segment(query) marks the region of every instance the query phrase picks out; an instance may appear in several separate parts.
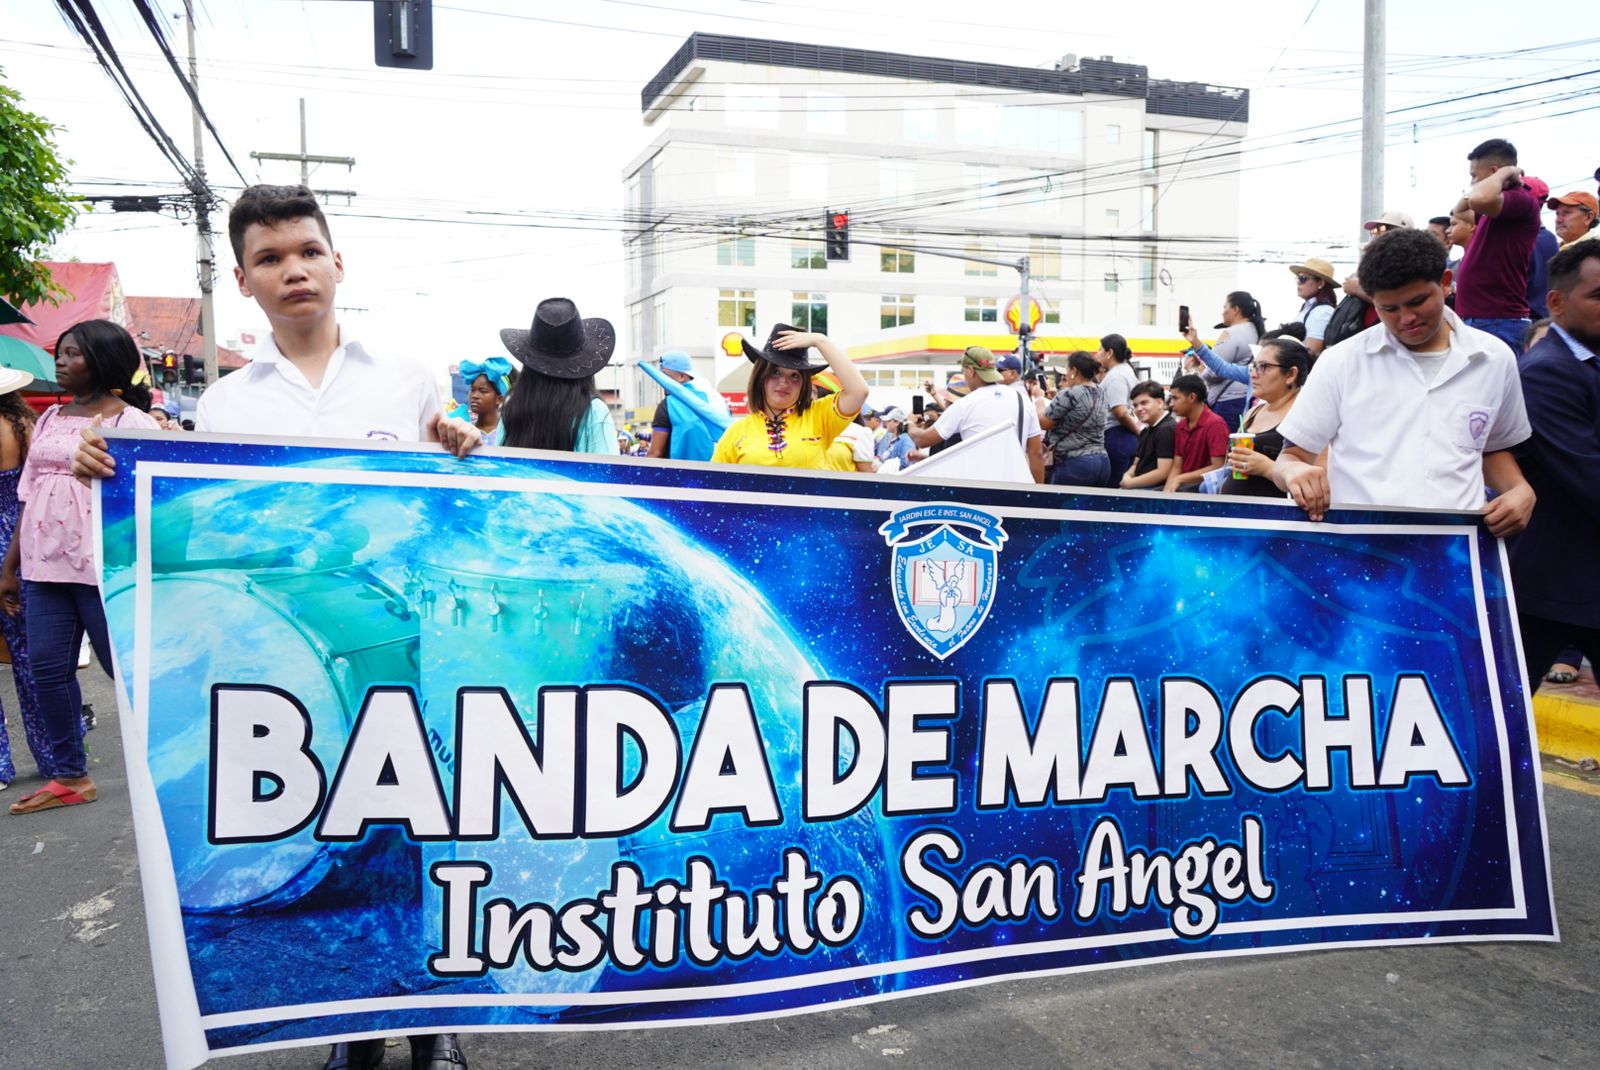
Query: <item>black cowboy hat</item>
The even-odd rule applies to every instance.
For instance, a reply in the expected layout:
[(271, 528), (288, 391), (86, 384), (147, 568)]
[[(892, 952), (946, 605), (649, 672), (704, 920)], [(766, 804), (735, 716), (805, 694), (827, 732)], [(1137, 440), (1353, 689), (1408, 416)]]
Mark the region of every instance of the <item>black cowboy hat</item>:
[(810, 350), (779, 350), (773, 347), (779, 333), (799, 331), (797, 327), (787, 324), (779, 323), (773, 327), (763, 349), (758, 350), (747, 340), (741, 337), (741, 345), (746, 356), (752, 362), (763, 359), (781, 367), (799, 370), (809, 375), (813, 375), (827, 368), (827, 363), (812, 364), (808, 361), (806, 355)]
[(574, 302), (566, 298), (552, 298), (539, 302), (530, 330), (507, 328), (500, 331), (501, 341), (508, 351), (527, 367), (544, 374), (563, 379), (581, 379), (592, 375), (608, 363), (615, 347), (615, 332), (611, 323), (603, 319), (581, 317)]

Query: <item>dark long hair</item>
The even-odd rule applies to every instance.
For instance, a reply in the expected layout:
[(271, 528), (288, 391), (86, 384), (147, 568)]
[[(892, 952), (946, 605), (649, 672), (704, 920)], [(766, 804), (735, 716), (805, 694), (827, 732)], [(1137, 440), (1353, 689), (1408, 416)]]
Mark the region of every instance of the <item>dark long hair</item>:
[(1111, 333), (1099, 339), (1101, 348), (1111, 353), (1115, 362), (1120, 363), (1125, 363), (1131, 359), (1131, 353), (1125, 338), (1121, 334)]
[(1261, 346), (1262, 352), (1271, 347), (1285, 375), (1292, 369), (1296, 372), (1292, 386), (1296, 391), (1304, 386), (1311, 371), (1314, 359), (1303, 343), (1291, 337), (1281, 336), (1264, 342)]
[(94, 387), (118, 397), (127, 404), (145, 412), (149, 411), (152, 401), (151, 389), (146, 383), (135, 384), (132, 380), (144, 363), (137, 345), (125, 327), (108, 320), (91, 318), (67, 329), (56, 341), (57, 351), (67, 336), (72, 336), (83, 354)]
[(19, 391), (12, 391), (0, 397), (0, 415), (11, 427), (18, 444), (21, 459), (25, 459), (28, 451), (33, 426), (36, 418), (34, 412), (24, 399)]
[(1255, 326), (1258, 339), (1266, 333), (1264, 320), (1259, 302), (1247, 291), (1234, 291), (1227, 295), (1226, 302), (1234, 308)]
[[(765, 389), (767, 381), (780, 366), (763, 358), (758, 358), (754, 363), (747, 386), (747, 406), (751, 413), (766, 413)], [(812, 379), (809, 374), (802, 372), (799, 394), (795, 409), (802, 414), (808, 409), (815, 399)]]
[(504, 445), (511, 447), (573, 452), (580, 428), (597, 394), (593, 375), (578, 379), (557, 378), (525, 367), (508, 394), (500, 413)]

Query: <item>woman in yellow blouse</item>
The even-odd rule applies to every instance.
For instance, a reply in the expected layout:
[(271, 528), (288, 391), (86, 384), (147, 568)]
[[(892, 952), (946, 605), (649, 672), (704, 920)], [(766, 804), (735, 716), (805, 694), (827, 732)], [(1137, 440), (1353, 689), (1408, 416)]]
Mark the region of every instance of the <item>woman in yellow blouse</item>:
[[(753, 364), (747, 394), (751, 412), (731, 425), (720, 438), (712, 457), (712, 462), (820, 469), (826, 468), (825, 454), (832, 441), (860, 412), (869, 388), (844, 352), (826, 336), (780, 324), (774, 327), (763, 350), (744, 342), (744, 351)], [(811, 377), (825, 367), (831, 368), (842, 389), (819, 399), (814, 396)], [(814, 346), (828, 364), (810, 364), (806, 351)]]

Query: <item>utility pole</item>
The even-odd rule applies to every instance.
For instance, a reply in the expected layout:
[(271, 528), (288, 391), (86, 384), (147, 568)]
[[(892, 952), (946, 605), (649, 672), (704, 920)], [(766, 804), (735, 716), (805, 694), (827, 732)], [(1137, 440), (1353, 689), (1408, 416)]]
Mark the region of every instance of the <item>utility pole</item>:
[[(300, 152), (294, 153), (253, 152), (249, 156), (258, 161), (267, 160), (299, 162), (300, 168), (301, 184), (309, 187), (309, 164), (314, 163), (342, 164), (352, 169), (356, 160), (351, 157), (319, 155), (307, 153), (306, 107), (304, 98), (299, 98)], [(322, 196), (342, 196), (348, 199), (357, 195), (353, 190), (315, 190)]]
[[(1383, 213), (1385, 117), (1385, 71), (1386, 57), (1385, 0), (1364, 0), (1365, 9), (1363, 63), (1362, 160), (1361, 221), (1377, 219)], [(1362, 228), (1359, 239), (1364, 242), (1372, 236)]]
[[(214, 259), (211, 223), (211, 197), (204, 177), (202, 122), (199, 109), (193, 107), (194, 166), (196, 175), (192, 192), (197, 225), (197, 254), (201, 295), (200, 332), (202, 336), (204, 379), (207, 387), (218, 379), (216, 344), (217, 335), (213, 297), (214, 281), (213, 277)], [(192, 0), (184, 0), (187, 35), (189, 77), (198, 97), (198, 81), (194, 15)]]
[(1024, 373), (1032, 373), (1036, 370), (1033, 366), (1030, 344), (1032, 329), (1029, 321), (1031, 308), (1030, 287), (1031, 276), (1029, 256), (1021, 256), (1015, 265), (1020, 277), (1020, 290), (1021, 298), (1018, 325), (1018, 340), (1017, 355), (1021, 361)]

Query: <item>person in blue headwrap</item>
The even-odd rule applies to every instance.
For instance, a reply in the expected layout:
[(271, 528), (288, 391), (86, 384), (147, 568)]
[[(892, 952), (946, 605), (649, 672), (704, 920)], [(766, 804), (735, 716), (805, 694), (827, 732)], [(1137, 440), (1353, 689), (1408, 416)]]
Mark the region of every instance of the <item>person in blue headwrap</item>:
[(726, 401), (719, 392), (708, 390), (694, 379), (692, 359), (683, 351), (669, 351), (660, 357), (661, 372), (642, 364), (643, 369), (663, 386), (665, 396), (654, 413), (647, 457), (681, 460), (708, 461), (720, 436), (731, 422)]
[(500, 421), (500, 409), (516, 378), (515, 367), (506, 357), (492, 356), (481, 362), (463, 361), (458, 368), (462, 378), (469, 386), (468, 405), (472, 415), (472, 421), (482, 434), (484, 446), (499, 446), (503, 441), (503, 432)]

